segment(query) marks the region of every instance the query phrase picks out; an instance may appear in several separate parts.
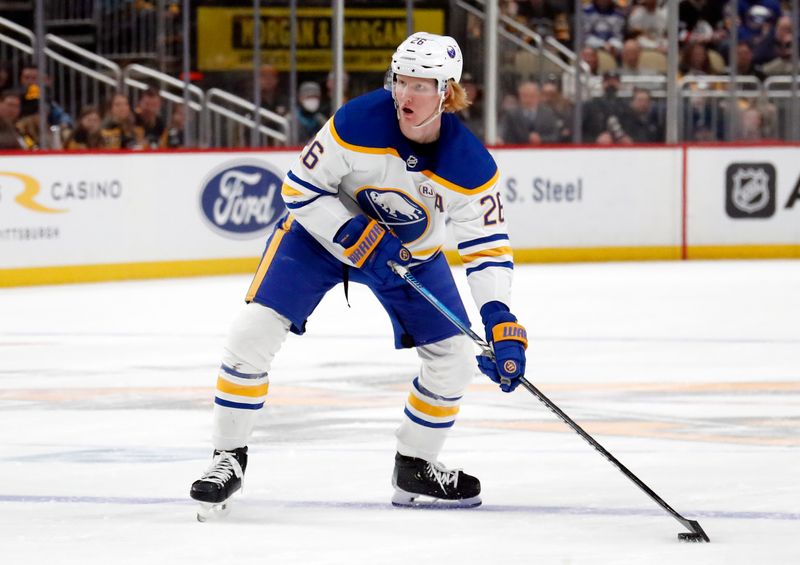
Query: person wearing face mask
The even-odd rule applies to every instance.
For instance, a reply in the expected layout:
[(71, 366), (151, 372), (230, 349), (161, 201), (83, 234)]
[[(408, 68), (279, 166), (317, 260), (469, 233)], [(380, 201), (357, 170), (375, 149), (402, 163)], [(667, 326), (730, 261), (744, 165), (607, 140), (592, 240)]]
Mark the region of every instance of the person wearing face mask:
[(298, 104), (296, 110), (296, 114), (298, 133), (298, 142), (303, 145), (317, 133), (327, 121), (327, 117), (320, 111), (321, 93), (321, 87), (315, 82), (302, 82), (298, 90)]
[[(420, 362), (418, 373), (409, 375), (405, 403), (396, 432), (392, 504), (405, 507), (435, 506), (474, 507), (480, 504), (480, 480), (459, 469), (447, 468), (438, 460), (447, 436), (455, 424), (461, 401), (478, 368), (506, 392), (512, 392), (525, 374), (527, 334), (510, 310), (513, 257), (497, 165), (488, 151), (455, 115), (470, 103), (461, 84), (463, 65), (461, 50), (453, 37), (417, 32), (401, 43), (392, 58), (385, 88), (355, 98), (339, 108), (304, 148), (284, 177), (281, 194), (288, 211), (272, 232), (242, 309), (230, 331), (217, 378), (211, 467), (191, 486), (190, 496), (201, 503), (201, 520), (218, 510), (225, 511), (230, 496), (240, 490), (248, 459), (248, 445), (261, 408), (266, 402), (273, 358), (290, 332), (302, 336), (309, 318), (322, 298), (339, 283), (365, 285), (384, 307), (393, 328), (395, 349), (415, 348)], [(473, 342), (397, 275), (396, 266), (403, 265), (453, 313), (469, 326), (468, 316), (444, 253), (448, 221), (487, 340), (491, 343), (496, 357), (476, 356)], [(330, 465), (349, 465), (345, 457), (335, 457)], [(303, 89), (310, 98), (317, 90)]]

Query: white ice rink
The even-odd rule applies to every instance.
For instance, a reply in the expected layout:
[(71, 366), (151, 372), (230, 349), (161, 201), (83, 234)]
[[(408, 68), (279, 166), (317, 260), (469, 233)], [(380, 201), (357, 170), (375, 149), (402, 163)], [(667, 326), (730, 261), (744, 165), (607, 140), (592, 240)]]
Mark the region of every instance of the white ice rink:
[[(687, 545), (676, 540), (683, 528), (524, 389), (506, 396), (477, 374), (441, 459), (446, 465), (462, 467), (482, 480), (484, 506), (473, 510), (443, 511), (396, 509), (390, 505), (395, 430), (417, 363), (413, 351), (393, 351), (388, 319), (364, 287), (352, 287), (348, 310), (340, 287), (328, 295), (309, 323), (305, 337), (291, 336), (273, 366), (269, 399), (252, 442), (244, 492), (225, 521), (200, 524), (188, 495), (189, 485), (209, 464), (213, 386), (224, 336), (250, 280), (245, 276), (7, 289), (0, 289), (0, 562), (4, 564), (392, 564), (597, 563), (800, 564), (800, 261), (768, 261), (524, 266), (516, 269), (514, 310), (529, 330), (528, 378), (680, 513), (701, 523), (713, 543)], [(465, 291), (463, 269), (456, 268), (456, 279)]]

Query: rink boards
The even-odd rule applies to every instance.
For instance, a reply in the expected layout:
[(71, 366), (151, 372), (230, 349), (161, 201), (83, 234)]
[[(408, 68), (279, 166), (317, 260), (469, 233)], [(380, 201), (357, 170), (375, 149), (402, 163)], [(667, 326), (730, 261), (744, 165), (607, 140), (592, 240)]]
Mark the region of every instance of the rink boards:
[[(244, 272), (253, 271), (270, 230), (285, 211), (279, 194), (283, 174), (296, 163), (297, 150), (223, 152), (35, 154), (0, 155), (0, 286)], [(760, 146), (642, 146), (626, 148), (516, 148), (491, 150), (501, 170), (502, 203), (517, 262), (800, 257), (800, 145)], [(446, 247), (450, 259), (458, 263), (453, 240)]]

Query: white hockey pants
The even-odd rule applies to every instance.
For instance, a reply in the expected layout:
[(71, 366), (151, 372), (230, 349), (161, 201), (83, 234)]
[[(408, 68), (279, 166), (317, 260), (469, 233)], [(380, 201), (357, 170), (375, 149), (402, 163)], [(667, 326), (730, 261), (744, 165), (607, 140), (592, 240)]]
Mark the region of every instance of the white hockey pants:
[[(257, 416), (267, 397), (269, 381), (268, 374), (273, 359), (286, 338), (290, 325), (288, 320), (273, 310), (256, 303), (250, 303), (245, 306), (236, 318), (228, 336), (218, 377), (214, 410), (213, 444), (216, 450), (230, 450), (247, 445), (256, 422)], [(403, 455), (419, 457), (432, 461), (436, 460), (459, 409), (459, 401), (475, 372), (474, 352), (471, 341), (462, 335), (416, 348), (421, 361), (420, 375), (413, 380), (405, 407), (403, 420), (397, 431), (397, 450)]]

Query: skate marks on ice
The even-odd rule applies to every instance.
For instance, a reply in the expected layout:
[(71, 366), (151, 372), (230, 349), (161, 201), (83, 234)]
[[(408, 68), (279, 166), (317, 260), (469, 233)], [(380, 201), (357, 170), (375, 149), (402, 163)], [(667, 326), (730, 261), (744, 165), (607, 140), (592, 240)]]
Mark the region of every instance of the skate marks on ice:
[[(545, 385), (546, 390), (593, 434), (701, 442), (771, 446), (800, 447), (800, 416), (795, 408), (800, 404), (800, 382), (762, 382), (724, 383), (564, 383)], [(274, 384), (268, 401), (269, 441), (299, 440), (311, 437), (322, 440), (357, 426), (363, 432), (367, 421), (373, 433), (381, 433), (395, 424), (395, 414), (385, 411), (400, 403), (407, 386), (401, 374), (373, 369), (371, 377), (350, 375), (349, 379), (309, 386)], [(202, 410), (208, 407), (213, 387), (106, 387), (33, 388), (0, 388), (0, 407), (4, 410), (56, 409), (65, 410), (137, 410), (144, 406), (152, 409)], [(535, 405), (527, 406), (523, 399), (515, 397), (520, 402), (499, 402), (494, 385), (477, 381), (469, 389), (471, 403), (498, 409), (472, 410), (474, 416), (461, 419), (460, 425), (466, 427), (560, 433), (572, 433), (568, 428)]]
[[(542, 516), (553, 515), (622, 517), (626, 516), (661, 517), (665, 514), (657, 508), (607, 508), (584, 506), (543, 506), (535, 505), (483, 504), (472, 508), (439, 506), (395, 507), (390, 502), (301, 500), (246, 497), (237, 494), (232, 498), (227, 520), (235, 521), (238, 516), (257, 515), (261, 512), (277, 512), (283, 509), (304, 510), (331, 510), (385, 512), (450, 512), (505, 513), (519, 515)], [(122, 506), (178, 506), (188, 508), (187, 517), (196, 508), (197, 502), (187, 498), (71, 496), (55, 495), (14, 495), (0, 494), (0, 503), (113, 505)], [(739, 520), (800, 522), (800, 513), (780, 512), (690, 510), (685, 513), (694, 517)]]

